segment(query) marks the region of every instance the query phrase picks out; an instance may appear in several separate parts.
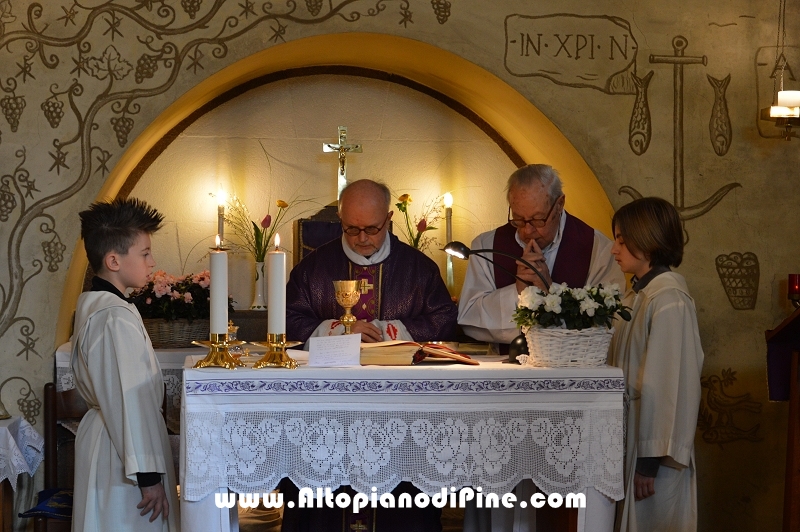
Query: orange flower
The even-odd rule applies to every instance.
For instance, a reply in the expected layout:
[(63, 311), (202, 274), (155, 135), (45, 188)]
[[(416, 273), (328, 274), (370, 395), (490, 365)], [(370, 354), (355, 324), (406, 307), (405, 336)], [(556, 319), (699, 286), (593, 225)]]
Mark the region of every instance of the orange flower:
[(400, 202), (407, 203), (409, 203), (413, 201), (410, 195), (408, 194), (403, 194), (398, 198)]
[(289, 204), (283, 200), (280, 200), (280, 199), (276, 201), (276, 204), (279, 208), (284, 209), (289, 207)]

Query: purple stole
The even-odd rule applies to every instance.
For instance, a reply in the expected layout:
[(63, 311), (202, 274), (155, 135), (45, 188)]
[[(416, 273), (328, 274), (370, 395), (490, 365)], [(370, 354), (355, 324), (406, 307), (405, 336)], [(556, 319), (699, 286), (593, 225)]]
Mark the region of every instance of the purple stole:
[(358, 320), (365, 320), (369, 322), (376, 319), (380, 319), (382, 272), (383, 264), (361, 266), (350, 262), (349, 267), (351, 280), (362, 280), (366, 286), (366, 290), (362, 291), (359, 302), (352, 308), (352, 312)]
[[(561, 241), (551, 275), (552, 282), (565, 283), (570, 287), (577, 288), (585, 286), (589, 272), (594, 242), (594, 229), (568, 213)], [(493, 249), (511, 254), (517, 257), (521, 257), (523, 249), (515, 239), (516, 229), (512, 225), (506, 224), (496, 230), (493, 245)], [(498, 289), (515, 283), (516, 279), (498, 266), (512, 272), (517, 272), (517, 263), (511, 258), (495, 254), (491, 258), (498, 264), (494, 264), (495, 284)], [(507, 352), (507, 345), (501, 344), (501, 353)]]

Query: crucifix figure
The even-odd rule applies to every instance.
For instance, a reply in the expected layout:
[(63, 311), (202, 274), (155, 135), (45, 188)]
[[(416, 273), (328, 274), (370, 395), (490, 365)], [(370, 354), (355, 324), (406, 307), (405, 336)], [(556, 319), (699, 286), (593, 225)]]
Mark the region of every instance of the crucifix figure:
[(347, 182), (346, 177), (346, 153), (362, 153), (362, 146), (359, 144), (347, 144), (347, 126), (338, 126), (338, 132), (339, 136), (338, 140), (338, 144), (323, 143), (323, 152), (337, 152), (339, 157), (339, 163), (337, 175), (337, 200), (341, 194), (342, 189), (346, 186)]

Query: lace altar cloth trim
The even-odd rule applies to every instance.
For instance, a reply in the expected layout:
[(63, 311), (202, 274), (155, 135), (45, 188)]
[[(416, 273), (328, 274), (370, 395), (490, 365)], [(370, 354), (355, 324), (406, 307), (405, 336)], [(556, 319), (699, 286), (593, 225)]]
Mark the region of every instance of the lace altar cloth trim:
[(537, 378), (495, 379), (362, 379), (358, 380), (318, 379), (223, 379), (189, 380), (186, 384), (186, 396), (195, 396), (213, 394), (242, 394), (253, 395), (280, 394), (284, 398), (286, 393), (318, 394), (372, 394), (377, 393), (400, 394), (473, 394), (485, 392), (493, 393), (502, 392), (506, 394), (515, 392), (529, 394), (533, 392), (611, 392), (624, 390), (624, 381), (623, 377), (595, 378)]
[(26, 473), (32, 477), (43, 459), (44, 438), (26, 421), (19, 417), (0, 421), (0, 482), (8, 479), (13, 489), (16, 490), (18, 474)]
[(300, 487), (349, 486), (368, 494), (373, 486), (380, 492), (389, 491), (402, 481), (409, 481), (431, 496), (443, 487), (481, 486), (485, 492), (507, 493), (523, 478), (531, 478), (545, 493), (579, 492), (590, 486), (616, 500), (623, 498), (623, 410), (619, 409), (483, 411), (342, 411), (338, 410), (269, 412), (237, 411), (188, 411), (185, 416), (186, 465), (181, 494), (191, 501), (198, 501), (222, 486), (241, 493), (271, 491), (282, 477), (289, 477)]

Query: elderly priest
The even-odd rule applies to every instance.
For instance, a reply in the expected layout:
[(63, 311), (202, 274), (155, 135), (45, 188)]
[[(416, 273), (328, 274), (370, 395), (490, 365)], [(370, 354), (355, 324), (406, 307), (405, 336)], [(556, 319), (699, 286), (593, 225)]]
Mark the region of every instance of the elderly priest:
[[(602, 284), (607, 286), (615, 283), (624, 289), (625, 279), (611, 252), (612, 242), (601, 233), (564, 210), (565, 199), (560, 178), (551, 166), (540, 164), (531, 164), (518, 169), (509, 178), (506, 191), (509, 205), (508, 223), (494, 230), (479, 235), (472, 243), (472, 249), (494, 249), (520, 257), (533, 265), (549, 281), (566, 284), (571, 287)], [(517, 304), (518, 295), (528, 284), (512, 277), (513, 272), (520, 278), (544, 289), (543, 284), (536, 273), (506, 257), (496, 254), (492, 257), (496, 266), (478, 257), (470, 258), (460, 300), (458, 321), (466, 334), (480, 341), (498, 343), (502, 352), (520, 332), (513, 324), (512, 316)]]
[[(343, 230), (342, 237), (321, 246), (305, 258), (292, 270), (287, 288), (287, 336), (294, 340), (306, 340), (310, 337), (343, 334), (344, 328), (338, 320), (343, 311), (336, 301), (333, 286), (333, 280), (364, 280), (367, 288), (352, 311), (358, 319), (351, 332), (361, 334), (363, 343), (395, 339), (423, 341), (452, 339), (455, 334), (457, 312), (435, 263), (421, 252), (401, 242), (389, 231), (391, 193), (385, 185), (369, 180), (358, 180), (343, 188), (339, 202), (339, 213)], [(337, 508), (291, 509), (285, 507), (282, 528), (284, 532), (325, 532), (359, 530), (378, 530), (388, 532), (437, 532), (441, 530), (439, 509), (429, 506), (425, 508), (367, 508), (358, 513)], [(279, 485), (287, 500), (297, 499), (299, 489), (286, 478)], [(393, 492), (396, 496), (403, 493), (417, 494), (418, 490), (407, 482), (401, 482)]]
[(394, 340), (432, 341), (452, 339), (455, 334), (457, 312), (435, 263), (424, 254), (402, 242), (387, 230), (393, 213), (390, 209), (391, 193), (385, 185), (369, 180), (358, 180), (343, 188), (339, 202), (339, 214), (343, 230), (342, 237), (321, 246), (305, 258), (292, 270), (287, 288), (287, 338), (306, 341), (309, 337), (342, 334), (345, 328), (337, 319), (344, 312), (336, 301), (333, 285), (334, 280), (363, 280), (366, 287), (352, 312), (358, 319), (351, 332), (361, 334), (363, 342)]

